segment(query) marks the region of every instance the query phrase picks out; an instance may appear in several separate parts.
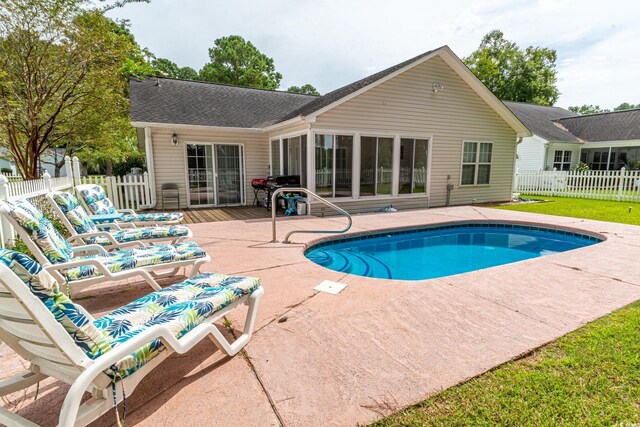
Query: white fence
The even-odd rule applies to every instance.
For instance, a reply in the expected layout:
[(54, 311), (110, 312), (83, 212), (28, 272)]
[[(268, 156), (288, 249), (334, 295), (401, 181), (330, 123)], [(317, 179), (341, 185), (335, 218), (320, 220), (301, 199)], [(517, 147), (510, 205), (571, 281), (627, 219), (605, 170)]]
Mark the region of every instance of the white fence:
[(606, 200), (640, 202), (640, 171), (626, 171), (624, 168), (618, 171), (517, 171), (514, 183), (514, 191), (521, 194)]
[[(146, 172), (142, 175), (133, 175), (120, 177), (94, 176), (80, 176), (80, 168), (78, 159), (74, 157), (72, 161), (68, 156), (65, 160), (66, 176), (53, 179), (46, 171), (42, 179), (28, 180), (23, 180), (19, 177), (0, 175), (0, 201), (28, 198), (35, 202), (40, 208), (46, 209), (46, 201), (42, 198), (47, 192), (55, 190), (68, 191), (73, 189), (74, 185), (91, 183), (103, 186), (108, 196), (112, 201), (117, 209), (140, 209), (151, 208), (155, 203), (155, 196), (152, 192), (148, 176)], [(5, 243), (14, 238), (14, 231), (8, 222), (0, 216), (0, 247), (4, 247)]]

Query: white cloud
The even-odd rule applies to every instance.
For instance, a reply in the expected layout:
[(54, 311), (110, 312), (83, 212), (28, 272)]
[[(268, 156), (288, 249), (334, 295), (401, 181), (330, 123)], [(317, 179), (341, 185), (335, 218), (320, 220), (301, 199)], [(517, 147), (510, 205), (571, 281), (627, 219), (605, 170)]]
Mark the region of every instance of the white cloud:
[(328, 0), (311, 2), (291, 0), (253, 1), (189, 0), (152, 0), (150, 4), (132, 4), (110, 14), (130, 19), (133, 32), (139, 42), (157, 55), (198, 69), (208, 60), (207, 51), (217, 37), (238, 34), (253, 42), (261, 51), (274, 58), (277, 69), (284, 75), (281, 87), (311, 83), (324, 93), (437, 46), (447, 44), (461, 57), (468, 55), (477, 47), (483, 35), (494, 29), (501, 29), (507, 37), (522, 46), (542, 46), (557, 49), (558, 86), (562, 94), (557, 104), (564, 107), (583, 103), (612, 107), (622, 102), (640, 103), (640, 71), (640, 28), (636, 20), (640, 13), (640, 1), (616, 1), (498, 0), (452, 0), (445, 2), (410, 0)]

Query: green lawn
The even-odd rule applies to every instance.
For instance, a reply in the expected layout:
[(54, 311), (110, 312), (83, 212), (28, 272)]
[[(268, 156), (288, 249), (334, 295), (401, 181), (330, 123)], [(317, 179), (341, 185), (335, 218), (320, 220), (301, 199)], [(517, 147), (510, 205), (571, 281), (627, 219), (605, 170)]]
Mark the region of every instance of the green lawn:
[[(640, 426), (640, 302), (636, 302), (569, 334), (521, 359), (506, 364), (467, 382), (443, 391), (414, 406), (374, 423), (378, 427), (401, 426), (584, 426)], [(640, 205), (620, 202), (544, 197), (551, 202), (500, 206), (496, 208), (625, 223), (640, 225)]]
[(435, 425), (440, 426), (581, 426), (640, 425), (640, 417), (640, 303), (637, 302), (604, 318), (598, 320), (517, 361), (506, 364), (493, 371), (442, 392), (425, 401), (373, 424), (378, 427)]
[(495, 206), (495, 208), (527, 212), (582, 218), (621, 223), (640, 225), (640, 204), (610, 201), (539, 196), (532, 197), (522, 196), (527, 198), (550, 201), (543, 203), (535, 203)]

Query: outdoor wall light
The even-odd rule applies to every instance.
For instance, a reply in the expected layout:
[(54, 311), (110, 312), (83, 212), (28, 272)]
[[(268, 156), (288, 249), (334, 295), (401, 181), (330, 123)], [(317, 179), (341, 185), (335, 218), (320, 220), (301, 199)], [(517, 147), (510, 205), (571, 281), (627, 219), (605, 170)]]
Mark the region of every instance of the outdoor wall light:
[(178, 143), (178, 137), (176, 133), (174, 132), (172, 136), (172, 139), (171, 140), (173, 145), (176, 146)]
[(438, 82), (434, 82), (432, 86), (432, 89), (434, 93), (436, 93), (442, 90), (443, 90), (444, 86), (440, 83)]

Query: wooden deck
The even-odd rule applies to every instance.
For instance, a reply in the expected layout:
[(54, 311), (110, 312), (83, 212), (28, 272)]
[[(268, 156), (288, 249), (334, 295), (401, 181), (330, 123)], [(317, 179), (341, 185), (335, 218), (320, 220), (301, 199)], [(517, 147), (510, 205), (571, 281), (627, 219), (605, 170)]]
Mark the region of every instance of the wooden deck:
[(236, 207), (212, 208), (188, 209), (183, 211), (185, 219), (185, 223), (189, 224), (198, 223), (240, 220), (250, 220), (270, 218), (272, 212), (262, 207), (234, 206)]

